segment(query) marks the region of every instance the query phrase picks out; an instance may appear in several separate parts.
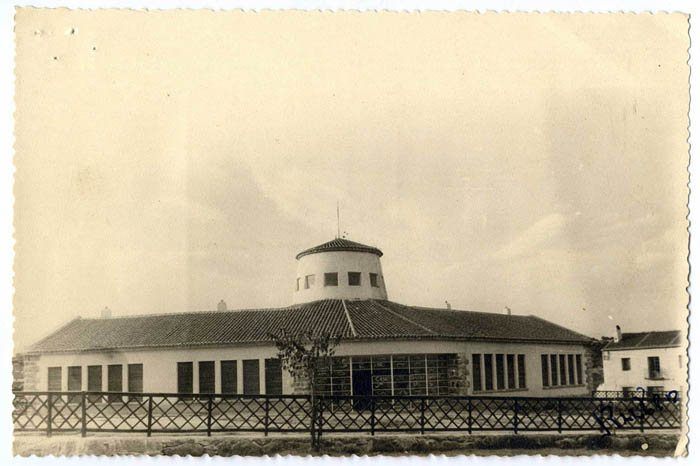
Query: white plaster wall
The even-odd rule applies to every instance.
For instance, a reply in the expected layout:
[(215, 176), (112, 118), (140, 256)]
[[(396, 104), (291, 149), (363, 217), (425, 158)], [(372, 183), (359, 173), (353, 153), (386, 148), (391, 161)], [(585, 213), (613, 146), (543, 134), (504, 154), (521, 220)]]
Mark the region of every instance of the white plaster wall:
[[(296, 281), (294, 282), (293, 303), (301, 303), (324, 299), (387, 299), (387, 293), (379, 256), (374, 253), (346, 251), (331, 251), (303, 256), (297, 261), (297, 273), (295, 279), (299, 278), (299, 290), (296, 292)], [(331, 273), (338, 272), (338, 286), (324, 286), (324, 273)], [(348, 286), (348, 272), (361, 272), (361, 286)], [(304, 288), (306, 275), (315, 275), (315, 284), (308, 289)], [(369, 273), (378, 273), (378, 287), (371, 287)]]
[[(107, 364), (143, 363), (144, 392), (166, 392), (175, 393), (177, 389), (177, 362), (194, 362), (194, 393), (198, 392), (198, 361), (216, 361), (216, 391), (220, 392), (221, 382), (219, 360), (238, 360), (238, 394), (243, 392), (242, 359), (260, 359), (260, 382), (261, 394), (265, 389), (264, 359), (276, 357), (278, 351), (272, 346), (242, 346), (237, 347), (163, 349), (113, 352), (67, 353), (42, 355), (39, 359), (39, 390), (46, 390), (48, 386), (48, 366), (63, 366), (62, 378), (63, 390), (67, 389), (67, 366), (82, 366), (82, 388), (87, 389), (87, 365), (103, 365), (103, 391), (107, 390)], [(347, 341), (338, 346), (336, 356), (355, 356), (366, 355), (467, 353), (469, 372), (471, 374), (471, 353), (502, 353), (525, 354), (527, 390), (488, 393), (518, 396), (568, 396), (587, 394), (586, 385), (549, 388), (542, 388), (540, 354), (581, 354), (584, 366), (582, 373), (586, 372), (583, 345), (528, 344), (504, 343), (440, 341), (371, 341), (355, 342)], [(293, 393), (291, 376), (283, 370), (283, 393)], [(123, 369), (124, 391), (128, 387), (126, 365)], [(471, 387), (471, 375), (468, 380)]]
[[(604, 352), (603, 364), (604, 376), (604, 383), (597, 389), (602, 390), (622, 390), (622, 387), (631, 387), (635, 390), (637, 386), (645, 387), (652, 386), (663, 386), (665, 390), (678, 390), (684, 388), (687, 377), (687, 364), (685, 352), (679, 347), (674, 348), (659, 348), (611, 351)], [(659, 358), (662, 380), (649, 380), (648, 375), (648, 364), (647, 357), (658, 356)], [(630, 371), (622, 371), (622, 358), (630, 358)]]

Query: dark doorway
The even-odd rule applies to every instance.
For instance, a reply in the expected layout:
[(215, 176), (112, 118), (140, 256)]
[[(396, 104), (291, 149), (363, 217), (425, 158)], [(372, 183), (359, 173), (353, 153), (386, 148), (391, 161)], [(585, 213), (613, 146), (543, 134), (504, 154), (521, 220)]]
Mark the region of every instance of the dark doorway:
[[(353, 397), (371, 397), (372, 393), (371, 374), (371, 370), (353, 370), (352, 375), (352, 381)], [(359, 411), (369, 409), (370, 407), (370, 399), (368, 398), (363, 399), (354, 399), (353, 404), (354, 409)]]

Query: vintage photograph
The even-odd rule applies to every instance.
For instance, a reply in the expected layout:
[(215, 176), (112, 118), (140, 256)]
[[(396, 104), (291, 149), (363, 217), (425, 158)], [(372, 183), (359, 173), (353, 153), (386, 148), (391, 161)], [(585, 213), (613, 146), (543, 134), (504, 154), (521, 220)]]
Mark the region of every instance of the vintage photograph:
[(689, 16), (681, 13), (610, 14), (334, 11), (82, 10), (21, 7), (15, 16), (14, 350), (12, 360), (13, 455), (176, 455), (209, 456), (320, 455), (563, 455), (682, 456), (687, 454), (688, 346)]

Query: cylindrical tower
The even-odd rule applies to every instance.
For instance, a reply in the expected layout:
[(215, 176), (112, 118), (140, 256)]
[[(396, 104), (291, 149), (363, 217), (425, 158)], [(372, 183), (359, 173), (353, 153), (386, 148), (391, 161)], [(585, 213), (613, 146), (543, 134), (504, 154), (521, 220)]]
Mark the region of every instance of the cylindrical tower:
[(387, 299), (387, 292), (380, 262), (380, 258), (383, 254), (378, 248), (361, 244), (342, 238), (337, 238), (328, 242), (301, 252), (296, 256), (297, 262), (297, 271), (293, 303), (302, 303), (325, 299)]

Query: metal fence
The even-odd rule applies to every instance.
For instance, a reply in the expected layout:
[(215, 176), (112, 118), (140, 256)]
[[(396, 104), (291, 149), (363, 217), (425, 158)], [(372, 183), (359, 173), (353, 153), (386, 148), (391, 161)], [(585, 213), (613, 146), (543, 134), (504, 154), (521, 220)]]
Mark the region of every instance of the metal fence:
[[(412, 432), (417, 433), (455, 431), (471, 433), (481, 431), (599, 431), (607, 435), (619, 430), (680, 429), (681, 419), (680, 403), (672, 397), (642, 398), (552, 398), (461, 396), (335, 396), (317, 398), (316, 430), (323, 433), (356, 432)], [(63, 392), (15, 392), (13, 418), (15, 431), (43, 432), (49, 435), (60, 432), (79, 432), (84, 436), (90, 432), (170, 433), (258, 432), (266, 434), (273, 432), (310, 432), (312, 405), (309, 395), (187, 395), (168, 393)]]
[(596, 398), (609, 399), (632, 398), (639, 398), (643, 397), (649, 399), (653, 399), (657, 397), (667, 398), (672, 399), (670, 398), (680, 399), (681, 394), (679, 390), (661, 391), (652, 391), (650, 392), (640, 387), (639, 389), (625, 391), (609, 390), (597, 390), (592, 392), (592, 397)]

